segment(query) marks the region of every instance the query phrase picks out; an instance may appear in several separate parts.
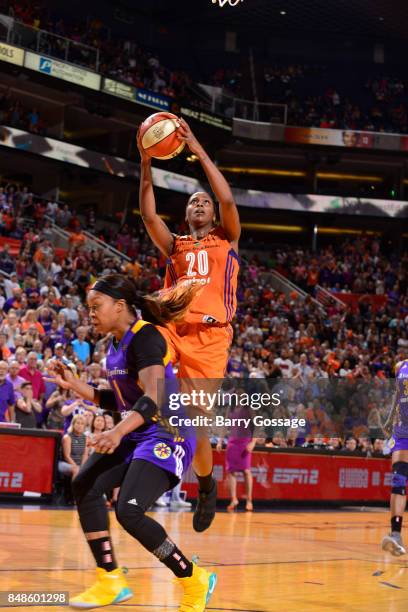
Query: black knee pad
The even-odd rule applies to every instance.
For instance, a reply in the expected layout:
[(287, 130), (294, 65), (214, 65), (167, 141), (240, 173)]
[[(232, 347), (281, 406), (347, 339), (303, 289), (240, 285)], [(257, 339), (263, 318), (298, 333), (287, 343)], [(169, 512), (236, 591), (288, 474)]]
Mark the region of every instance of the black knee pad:
[(118, 521), (124, 529), (136, 537), (139, 529), (139, 526), (143, 521), (145, 514), (145, 509), (138, 505), (136, 499), (124, 500), (119, 500), (115, 510), (117, 519)]
[(118, 521), (129, 534), (136, 539), (149, 551), (154, 552), (166, 540), (167, 536), (166, 532), (162, 526), (150, 517), (145, 515), (145, 508), (133, 503), (134, 499), (122, 500), (119, 497), (119, 502), (116, 510), (116, 514)]
[(406, 495), (406, 484), (408, 477), (408, 462), (399, 461), (392, 465), (392, 471), (393, 472), (392, 479), (392, 486), (391, 493), (401, 495)]

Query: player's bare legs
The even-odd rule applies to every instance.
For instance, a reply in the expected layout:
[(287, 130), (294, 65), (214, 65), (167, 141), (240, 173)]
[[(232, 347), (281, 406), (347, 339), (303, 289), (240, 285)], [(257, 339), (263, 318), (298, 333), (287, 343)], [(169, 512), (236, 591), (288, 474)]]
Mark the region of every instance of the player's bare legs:
[(392, 453), (393, 477), (393, 490), (390, 501), (391, 519), (391, 532), (383, 538), (382, 545), (383, 550), (389, 552), (395, 556), (401, 556), (407, 552), (403, 544), (401, 533), (403, 516), (406, 506), (406, 484), (407, 476), (403, 472), (407, 471), (404, 467), (408, 468), (408, 450), (399, 450)]
[(200, 477), (204, 477), (211, 473), (213, 468), (213, 456), (211, 443), (207, 437), (202, 437), (197, 440), (197, 445), (194, 457), (192, 462), (194, 471), (196, 475)]
[(245, 483), (246, 495), (246, 510), (248, 511), (252, 511), (253, 509), (252, 497), (253, 483), (253, 478), (252, 473), (250, 469), (246, 469), (244, 472)]
[(236, 506), (238, 506), (239, 501), (237, 497), (237, 479), (235, 473), (231, 472), (228, 475), (228, 481), (230, 492), (231, 501), (227, 508), (227, 510), (231, 512), (235, 510)]

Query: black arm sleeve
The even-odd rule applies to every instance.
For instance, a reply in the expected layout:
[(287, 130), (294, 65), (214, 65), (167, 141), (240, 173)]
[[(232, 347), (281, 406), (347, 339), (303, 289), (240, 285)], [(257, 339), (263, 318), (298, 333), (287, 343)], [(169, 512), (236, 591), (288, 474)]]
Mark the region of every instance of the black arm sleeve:
[(95, 389), (94, 394), (94, 403), (104, 410), (112, 411), (116, 411), (118, 410), (114, 391), (110, 389)]
[(127, 352), (127, 364), (129, 372), (136, 377), (139, 371), (147, 367), (157, 365), (163, 365), (163, 360), (166, 354), (167, 349), (166, 342), (164, 338), (154, 325), (148, 324), (143, 327), (133, 338), (129, 345)]

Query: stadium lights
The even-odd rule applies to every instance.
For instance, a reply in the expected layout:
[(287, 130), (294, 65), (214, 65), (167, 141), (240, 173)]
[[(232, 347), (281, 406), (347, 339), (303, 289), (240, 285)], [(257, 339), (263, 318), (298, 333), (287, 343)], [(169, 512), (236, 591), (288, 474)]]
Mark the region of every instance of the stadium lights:
[(378, 176), (362, 175), (335, 173), (319, 172), (316, 174), (317, 178), (323, 178), (327, 180), (335, 180), (356, 181), (361, 180), (373, 182), (383, 182), (383, 178)]
[(218, 170), (233, 173), (238, 173), (258, 175), (284, 176), (299, 177), (305, 177), (307, 172), (303, 171), (297, 171), (276, 169), (262, 168), (233, 167), (224, 167), (220, 166)]
[(264, 231), (287, 232), (294, 232), (298, 233), (306, 230), (306, 228), (299, 226), (283, 225), (269, 224), (255, 223), (245, 222), (241, 224), (242, 228), (254, 230)]
[[(305, 231), (308, 229), (302, 226), (288, 225), (266, 224), (258, 223), (244, 222), (241, 224), (242, 228), (255, 231), (281, 232), (294, 233), (300, 233)], [(380, 236), (381, 232), (368, 230), (348, 229), (344, 229), (329, 227), (320, 227), (315, 226), (315, 233), (321, 234), (356, 235), (361, 235)]]
[[(238, 167), (220, 166), (220, 171), (238, 174), (238, 173), (252, 175), (263, 175), (289, 177), (306, 177), (307, 173), (304, 171), (289, 170), (265, 168)], [(383, 177), (376, 176), (341, 173), (319, 172), (315, 174), (318, 179), (333, 180), (356, 181), (366, 181), (376, 183), (380, 183), (384, 181)], [(408, 183), (408, 180), (403, 181)]]
[(380, 236), (382, 232), (378, 232), (369, 230), (345, 229), (334, 228), (328, 227), (318, 227), (318, 234), (338, 234), (359, 235), (363, 234), (365, 235)]

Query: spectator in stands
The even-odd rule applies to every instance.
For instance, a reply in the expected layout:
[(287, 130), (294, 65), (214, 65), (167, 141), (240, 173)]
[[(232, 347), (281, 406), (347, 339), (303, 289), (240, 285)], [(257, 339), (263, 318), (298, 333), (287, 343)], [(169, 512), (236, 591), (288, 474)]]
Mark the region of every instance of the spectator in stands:
[(7, 362), (3, 360), (4, 361), (0, 361), (0, 422), (10, 422), (15, 420), (15, 411), (14, 413), (15, 399), (13, 386), (9, 380), (7, 380), (8, 368)]
[[(33, 398), (41, 402), (43, 401), (45, 393), (45, 383), (41, 372), (38, 367), (38, 358), (36, 352), (30, 351), (27, 356), (27, 365), (25, 365), (19, 370), (19, 375), (26, 380), (31, 383), (33, 392)], [(40, 414), (36, 412), (35, 414), (38, 428), (42, 426), (44, 421), (45, 413)]]
[(7, 343), (8, 341), (8, 337), (6, 333), (0, 331), (0, 359), (7, 360), (11, 357), (12, 354), (10, 349)]
[(32, 111), (27, 114), (28, 124), (28, 130), (32, 132), (37, 133), (39, 130), (40, 117), (37, 109), (33, 107)]
[(86, 438), (85, 431), (86, 421), (84, 416), (80, 414), (76, 414), (73, 418), (70, 426), (67, 432), (63, 437), (62, 442), (63, 461), (60, 461), (58, 466), (61, 473), (65, 475), (69, 475), (73, 479), (78, 472), (81, 465), (87, 460), (89, 452), (86, 443)]
[(74, 397), (68, 395), (64, 405), (63, 405), (61, 409), (61, 414), (65, 417), (64, 424), (64, 432), (68, 431), (74, 416), (80, 414), (84, 416), (85, 420), (85, 425), (87, 428), (87, 412), (89, 417), (96, 413), (97, 407), (89, 401), (85, 400), (78, 396)]
[(362, 436), (360, 436), (358, 440), (357, 450), (361, 453), (366, 454), (364, 455), (370, 456), (372, 455), (373, 449), (372, 444), (370, 438), (366, 435)]
[(60, 314), (63, 314), (67, 323), (71, 323), (75, 328), (78, 324), (79, 320), (79, 316), (77, 311), (74, 306), (74, 302), (72, 296), (67, 296), (65, 300), (66, 306), (60, 310)]
[(72, 346), (75, 354), (82, 363), (88, 365), (90, 361), (90, 344), (86, 340), (86, 329), (82, 327), (78, 327), (77, 332), (77, 338), (72, 342)]
[(106, 427), (104, 416), (100, 414), (94, 414), (92, 418), (91, 426), (90, 430), (91, 434), (98, 433), (105, 431)]
[(327, 450), (338, 451), (342, 450), (342, 446), (341, 439), (338, 437), (332, 437), (328, 440), (327, 447), (326, 445)]
[(58, 202), (55, 199), (51, 199), (53, 200), (48, 201), (46, 211), (47, 216), (51, 218), (55, 222), (58, 216), (59, 208)]
[(86, 382), (90, 385), (96, 388), (100, 385), (106, 380), (101, 377), (102, 369), (100, 364), (93, 362), (88, 366), (87, 370), (88, 374), (88, 378)]
[(41, 403), (33, 398), (33, 390), (32, 385), (29, 381), (24, 381), (21, 386), (20, 397), (17, 398), (15, 406), (15, 419), (17, 423), (20, 423), (23, 428), (36, 428), (37, 424), (35, 413), (40, 415), (42, 412), (42, 407)]
[(68, 226), (70, 221), (72, 217), (72, 213), (70, 212), (69, 207), (68, 205), (64, 205), (63, 208), (58, 210), (57, 213), (57, 221), (60, 226), (64, 228)]
[(15, 264), (13, 259), (10, 253), (10, 246), (6, 243), (3, 248), (3, 249), (0, 253), (0, 269), (9, 274), (13, 273), (15, 270)]
[(43, 327), (38, 321), (37, 315), (34, 310), (28, 309), (24, 317), (22, 317), (21, 324), (21, 329), (22, 333), (26, 333), (28, 331), (33, 328), (38, 331), (42, 335), (46, 334)]
[(54, 347), (54, 354), (55, 358), (62, 362), (66, 365), (67, 365), (71, 362), (67, 358), (65, 354), (65, 348), (63, 343), (59, 342), (57, 342)]
[(45, 407), (48, 412), (47, 421), (46, 425), (48, 429), (52, 429), (63, 430), (64, 426), (65, 416), (61, 413), (62, 408), (66, 403), (68, 395), (66, 390), (60, 388), (56, 388), (51, 394), (46, 401)]
[(357, 450), (357, 440), (353, 437), (351, 436), (346, 439), (343, 451), (350, 453), (355, 453)]
[(105, 421), (105, 428), (106, 430), (110, 430), (113, 429), (114, 425), (114, 420), (111, 412), (104, 412), (103, 414)]
[(384, 456), (384, 439), (382, 438), (378, 438), (374, 440), (373, 445), (373, 455), (376, 456)]
[(19, 363), (14, 360), (9, 363), (9, 371), (6, 378), (12, 384), (15, 398), (21, 397), (21, 390), (22, 384), (28, 382), (23, 377), (19, 375), (20, 367)]
[(281, 351), (280, 357), (274, 360), (274, 365), (279, 367), (282, 373), (283, 378), (290, 378), (293, 366), (293, 361), (288, 358), (288, 352), (286, 348)]

